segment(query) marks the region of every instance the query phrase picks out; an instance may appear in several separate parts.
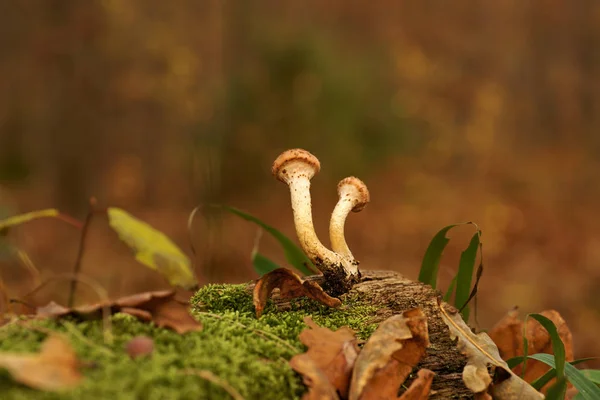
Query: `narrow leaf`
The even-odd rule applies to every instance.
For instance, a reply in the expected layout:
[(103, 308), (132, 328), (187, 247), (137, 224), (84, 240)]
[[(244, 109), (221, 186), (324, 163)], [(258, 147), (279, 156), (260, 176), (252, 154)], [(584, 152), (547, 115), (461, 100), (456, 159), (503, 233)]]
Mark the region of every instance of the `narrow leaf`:
[(564, 400), (567, 388), (567, 379), (563, 377), (563, 378), (556, 381), (546, 392), (546, 400)]
[(136, 260), (148, 267), (155, 270), (165, 277), (171, 285), (190, 289), (198, 284), (192, 270), (190, 260), (166, 235), (144, 222), (134, 217), (122, 209), (113, 207), (106, 209), (110, 226), (116, 231), (120, 239), (134, 250)]
[(462, 224), (454, 224), (442, 228), (432, 239), (424, 255), (419, 275), (419, 281), (423, 283), (431, 285), (435, 290), (437, 282), (437, 278), (441, 257), (445, 248), (449, 241), (446, 235), (449, 230), (456, 226), (460, 225)]
[(457, 276), (454, 276), (444, 296), (443, 300), (448, 303), (449, 303), (452, 295), (456, 286), (456, 284)]
[(551, 339), (553, 352), (555, 356), (557, 377), (560, 382), (565, 375), (566, 352), (565, 349), (564, 344), (560, 337), (557, 329), (554, 323), (548, 318), (540, 314), (529, 314), (527, 318), (531, 317), (540, 323), (546, 330), (549, 334)]
[(251, 260), (254, 268), (257, 273), (261, 276), (272, 271), (281, 267), (273, 261), (259, 252), (260, 238), (261, 240), (263, 230), (260, 228), (258, 228), (257, 233), (255, 237), (254, 245), (251, 254)]
[(283, 249), (287, 260), (291, 265), (305, 275), (312, 275), (318, 272), (310, 260), (299, 247), (294, 244), (290, 239), (281, 232), (273, 227), (265, 223), (256, 217), (235, 208), (227, 206), (218, 206), (223, 209), (248, 221), (255, 223), (270, 234), (279, 242)]
[(462, 309), (461, 313), (465, 321), (469, 321), (469, 309), (466, 305), (470, 295), (472, 279), (480, 243), (480, 236), (481, 232), (478, 230), (472, 237), (468, 247), (462, 252), (459, 263), (459, 268), (457, 274), (455, 304), (457, 308)]
[[(464, 305), (463, 304), (463, 308), (467, 306), (470, 301), (475, 297), (478, 291), (478, 286), (483, 273), (483, 263), (481, 260), (476, 273), (476, 279), (472, 289)], [(480, 245), (480, 252), (481, 250), (481, 243)], [(462, 312), (462, 308), (460, 311)], [(476, 307), (476, 302), (475, 305)]]
[[(595, 400), (600, 399), (600, 388), (594, 384), (594, 382), (587, 378), (585, 374), (569, 363), (565, 363), (565, 374), (567, 378), (579, 392), (581, 398), (588, 400)], [(527, 358), (529, 358), (541, 361), (554, 368), (556, 368), (555, 359), (553, 355), (542, 353), (531, 355)]]
[[(548, 382), (556, 377), (556, 368), (552, 368), (543, 375), (537, 379), (530, 383), (538, 391), (548, 383)], [(583, 358), (570, 362), (571, 365), (574, 365), (594, 359), (595, 358)]]
[(43, 210), (33, 211), (28, 213), (22, 214), (7, 218), (3, 220), (0, 220), (0, 230), (6, 229), (6, 228), (24, 223), (35, 219), (47, 217), (55, 217), (59, 215), (59, 211), (56, 209), (45, 209)]
[(255, 271), (261, 276), (282, 267), (270, 259), (258, 252), (252, 254), (252, 263)]
[(593, 370), (587, 369), (589, 370), (583, 370), (581, 371), (585, 377), (586, 377), (591, 381), (597, 384), (600, 384), (600, 370)]

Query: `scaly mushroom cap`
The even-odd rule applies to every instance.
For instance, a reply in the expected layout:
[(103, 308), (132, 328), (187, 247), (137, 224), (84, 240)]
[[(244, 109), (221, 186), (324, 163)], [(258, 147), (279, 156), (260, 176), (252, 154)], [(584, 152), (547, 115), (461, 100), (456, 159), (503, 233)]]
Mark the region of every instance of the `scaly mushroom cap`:
[(352, 212), (359, 212), (370, 202), (370, 195), (366, 184), (358, 178), (352, 176), (343, 179), (338, 183), (337, 190), (339, 198), (341, 199), (345, 197), (352, 199), (353, 205)]
[[(314, 155), (307, 151), (302, 149), (290, 149), (280, 154), (273, 163), (272, 168), (273, 175), (279, 180), (287, 184), (292, 174), (296, 177), (304, 174), (309, 180), (320, 171), (320, 162)], [(288, 168), (292, 166), (295, 168)]]

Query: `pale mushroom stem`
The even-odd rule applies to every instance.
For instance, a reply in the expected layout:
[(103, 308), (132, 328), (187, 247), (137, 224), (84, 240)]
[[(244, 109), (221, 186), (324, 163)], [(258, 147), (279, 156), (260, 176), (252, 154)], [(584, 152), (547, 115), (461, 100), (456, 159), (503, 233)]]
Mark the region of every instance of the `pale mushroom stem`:
[(345, 239), (344, 233), (345, 221), (348, 215), (354, 206), (354, 201), (350, 198), (342, 194), (331, 216), (329, 232), (331, 245), (333, 251), (345, 257), (355, 259), (349, 248)]
[(310, 191), (310, 181), (306, 176), (302, 176), (289, 180), (289, 185), (296, 232), (302, 248), (310, 259), (318, 266), (325, 261), (334, 261), (335, 255), (321, 243), (316, 234), (313, 223), (312, 214), (312, 207)]

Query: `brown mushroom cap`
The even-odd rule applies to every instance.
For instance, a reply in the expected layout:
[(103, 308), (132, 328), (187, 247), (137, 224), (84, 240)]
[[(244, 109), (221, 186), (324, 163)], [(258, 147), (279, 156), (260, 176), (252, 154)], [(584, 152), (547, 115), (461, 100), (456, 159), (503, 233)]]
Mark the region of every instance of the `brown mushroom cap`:
[[(298, 173), (305, 174), (310, 179), (317, 173), (320, 171), (320, 163), (316, 156), (305, 150), (301, 149), (290, 149), (280, 154), (273, 163), (272, 170), (273, 175), (279, 180), (286, 183), (291, 173)], [(295, 167), (292, 172), (289, 167), (293, 166)], [(298, 168), (299, 165), (302, 168)]]
[(338, 195), (341, 199), (342, 196), (353, 196), (355, 204), (352, 209), (353, 212), (359, 212), (369, 203), (370, 199), (370, 195), (367, 187), (365, 183), (361, 180), (355, 177), (351, 176), (343, 179), (339, 182), (337, 187)]

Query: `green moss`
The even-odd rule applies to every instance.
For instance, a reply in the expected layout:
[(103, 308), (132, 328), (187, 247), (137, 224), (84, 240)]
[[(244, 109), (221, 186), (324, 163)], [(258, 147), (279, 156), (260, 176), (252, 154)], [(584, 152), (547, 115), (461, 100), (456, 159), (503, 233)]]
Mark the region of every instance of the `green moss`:
[[(7, 372), (0, 370), (0, 391), (2, 399), (188, 399), (231, 399), (226, 390), (196, 375), (185, 374), (185, 370), (207, 370), (231, 385), (246, 399), (299, 399), (305, 390), (300, 378), (287, 364), (292, 356), (305, 350), (297, 335), (305, 328), (303, 318), (310, 315), (317, 324), (334, 329), (346, 325), (356, 330), (360, 338), (365, 339), (374, 331), (375, 325), (368, 322), (376, 309), (371, 305), (363, 303), (357, 298), (346, 298), (341, 309), (330, 309), (306, 298), (293, 301), (290, 311), (280, 312), (269, 304), (260, 320), (255, 318), (251, 295), (246, 291), (245, 285), (208, 285), (197, 292), (192, 299), (193, 313), (203, 324), (203, 330), (182, 335), (138, 321), (131, 317), (119, 314), (112, 317), (113, 344), (104, 344), (102, 322), (43, 321), (29, 322), (25, 325), (11, 324), (0, 328), (0, 352), (37, 352), (48, 330), (62, 332), (68, 337), (79, 357), (86, 364), (82, 369), (86, 379), (75, 389), (59, 393), (39, 392), (14, 382)], [(148, 335), (155, 340), (155, 349), (152, 356), (134, 360), (129, 359), (124, 349), (125, 344), (136, 335)]]

